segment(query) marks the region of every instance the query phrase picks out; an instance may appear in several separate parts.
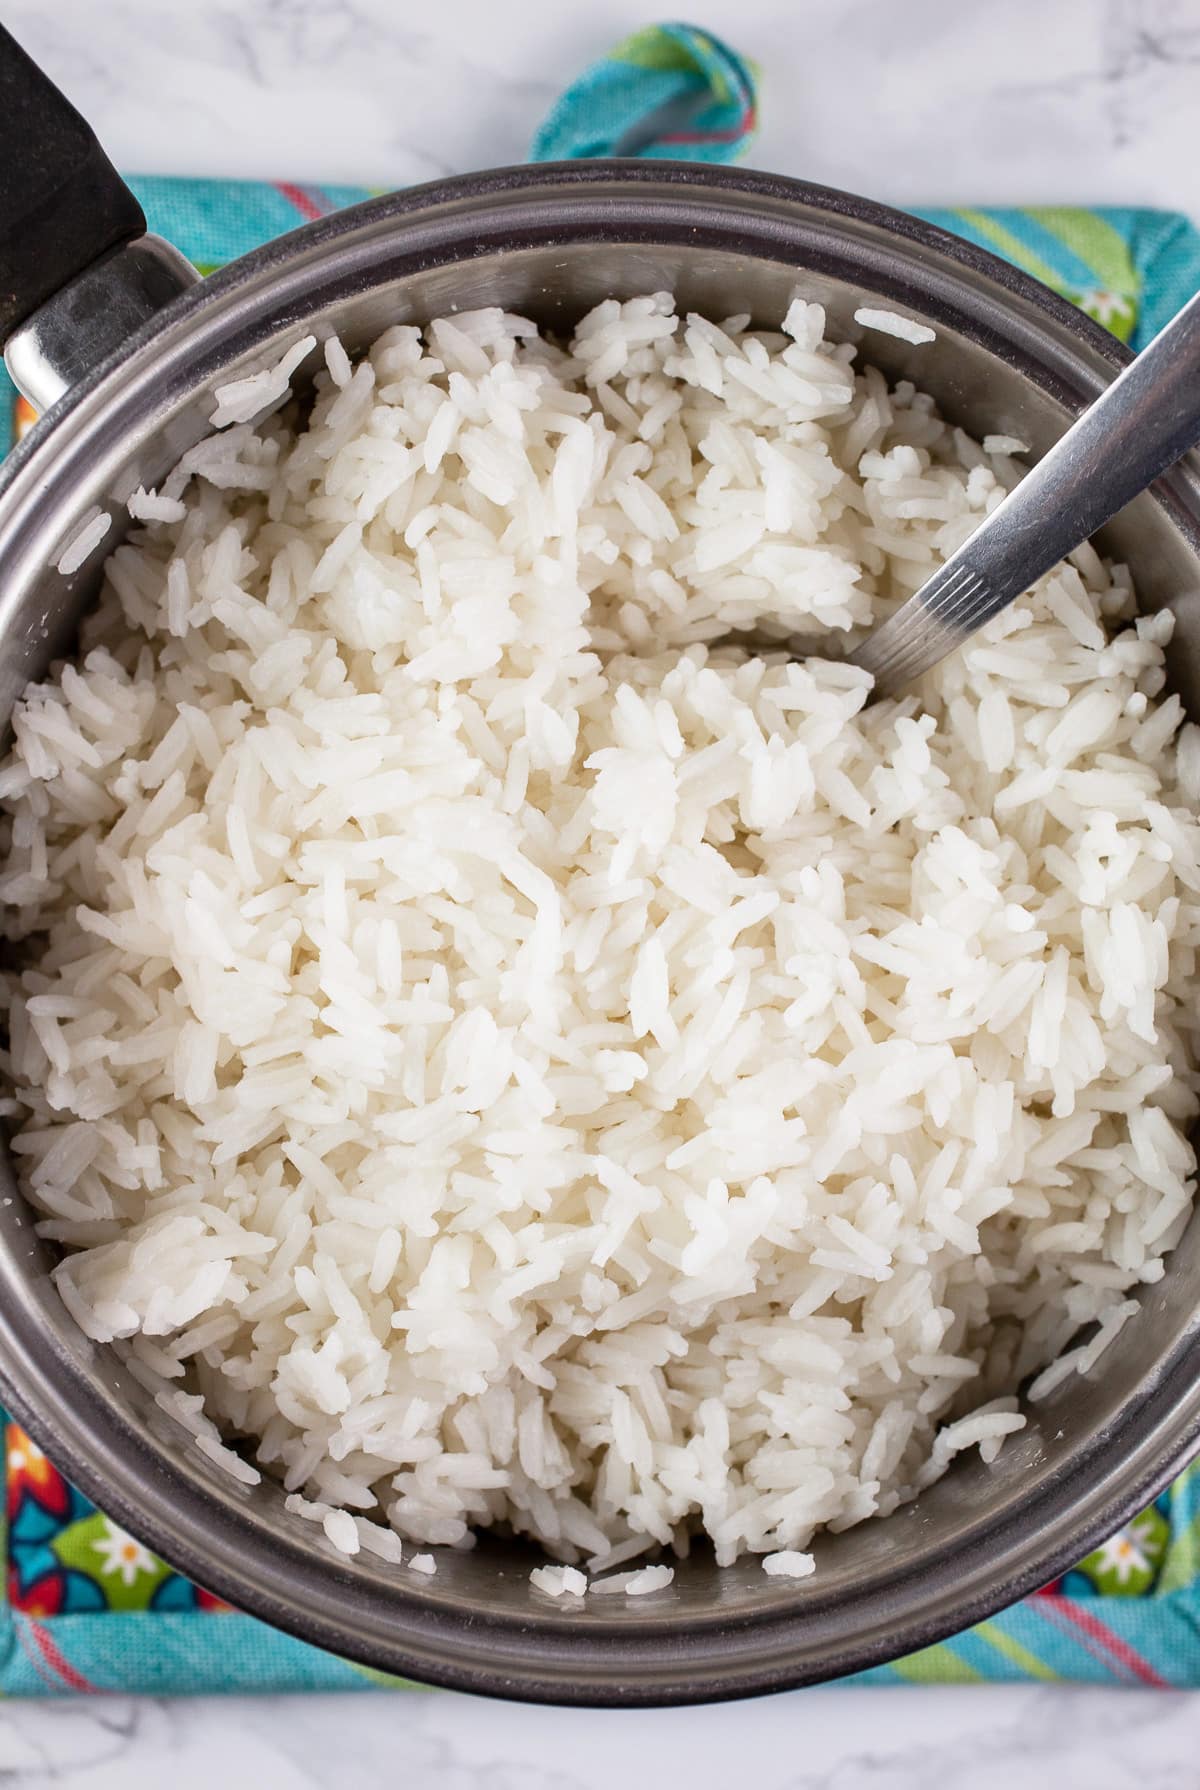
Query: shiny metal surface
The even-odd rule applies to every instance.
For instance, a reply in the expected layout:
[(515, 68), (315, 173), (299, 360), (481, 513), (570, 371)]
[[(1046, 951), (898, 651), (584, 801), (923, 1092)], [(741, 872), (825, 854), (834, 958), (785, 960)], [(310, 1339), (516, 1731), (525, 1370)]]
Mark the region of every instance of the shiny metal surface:
[(112, 251), (43, 303), (7, 340), (4, 358), (13, 381), (37, 411), (47, 409), (122, 346), (124, 342), (182, 292), (200, 280), (198, 272), (179, 251), (159, 237), (148, 233)]
[[(654, 1598), (563, 1609), (531, 1592), (529, 1550), (487, 1537), (473, 1553), (442, 1557), (436, 1577), (422, 1580), (369, 1558), (337, 1559), (314, 1527), (287, 1512), (274, 1483), (248, 1489), (220, 1474), (133, 1378), (116, 1351), (89, 1344), (68, 1317), (47, 1275), (51, 1262), (0, 1158), (0, 1394), (87, 1493), (179, 1567), (240, 1606), (336, 1652), (406, 1675), (501, 1696), (628, 1705), (737, 1696), (845, 1673), (939, 1638), (1043, 1583), (1151, 1498), (1200, 1438), (1200, 1224), (1195, 1221), (1103, 1370), (1045, 1400), (991, 1468), (961, 1458), (944, 1479), (897, 1515), (821, 1541), (813, 1580), (768, 1580), (752, 1559), (720, 1572), (703, 1549), (678, 1566), (672, 1587)], [(425, 318), (453, 306), (503, 303), (561, 328), (600, 297), (674, 287), (685, 306), (775, 322), (795, 291), (826, 304), (834, 334), (859, 340), (853, 310), (868, 302), (902, 309), (940, 332), (926, 348), (872, 336), (869, 354), (891, 378), (912, 377), (972, 432), (1016, 433), (1042, 455), (1129, 358), (1113, 339), (1012, 269), (913, 220), (840, 194), (744, 172), (645, 162), (510, 170), (398, 195), (307, 227), (188, 292), (42, 421), (0, 474), (0, 720), (21, 685), (67, 642), (94, 589), (98, 566), (64, 580), (52, 567), (73, 527), (97, 503), (114, 514), (134, 484), (154, 482), (205, 429), (215, 382), (256, 367), (307, 330), (339, 330), (352, 351), (390, 322)], [(1200, 484), (1189, 460), (1119, 516), (1103, 545), (1134, 562), (1146, 606), (1170, 602), (1179, 617), (1176, 685), (1200, 715), (1194, 672), (1200, 640)]]
[(1042, 458), (952, 557), (851, 655), (853, 662), (875, 675), (877, 695), (896, 695), (965, 641), (1157, 479), (1200, 439), (1200, 295), (1192, 299)]

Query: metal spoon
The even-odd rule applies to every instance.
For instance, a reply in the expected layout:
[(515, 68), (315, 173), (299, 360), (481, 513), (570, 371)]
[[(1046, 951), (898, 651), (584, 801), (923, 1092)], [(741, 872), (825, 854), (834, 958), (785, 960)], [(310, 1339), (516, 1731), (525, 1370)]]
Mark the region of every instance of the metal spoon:
[(877, 695), (896, 695), (970, 637), (1155, 480), (1200, 439), (1200, 298), (1199, 294), (1182, 309), (930, 579), (850, 655), (851, 661), (875, 675)]

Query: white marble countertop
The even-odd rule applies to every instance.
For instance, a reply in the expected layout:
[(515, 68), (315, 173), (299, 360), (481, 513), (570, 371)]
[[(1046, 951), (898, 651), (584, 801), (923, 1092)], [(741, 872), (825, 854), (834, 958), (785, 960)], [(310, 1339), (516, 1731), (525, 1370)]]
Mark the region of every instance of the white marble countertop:
[(0, 1711), (0, 1783), (28, 1790), (53, 1785), (73, 1790), (418, 1790), (711, 1790), (751, 1784), (754, 1790), (969, 1790), (1103, 1790), (1187, 1790), (1196, 1783), (1200, 1697), (1187, 1693), (1033, 1687), (807, 1690), (752, 1703), (691, 1710), (627, 1712), (538, 1709), (447, 1694), (406, 1692), (282, 1698), (80, 1699), (56, 1704), (10, 1703)]
[[(10, 1704), (0, 1709), (0, 1784), (90, 1790), (209, 1790), (213, 1782), (261, 1790), (394, 1790), (608, 1790), (686, 1783), (688, 1790), (721, 1790), (753, 1773), (753, 1790), (1008, 1790), (1016, 1773), (1024, 1790), (1162, 1790), (1196, 1782), (1200, 1700), (1188, 1694), (1044, 1688), (819, 1690), (708, 1710), (629, 1713), (535, 1710), (448, 1695), (392, 1693), (298, 1699), (138, 1700)], [(561, 87), (590, 59), (656, 13), (638, 0), (594, 0), (585, 8), (551, 7), (546, 0), (452, 0), (438, 8), (376, 0), (4, 0), (4, 20), (94, 122), (112, 158), (123, 170), (395, 184), (523, 157), (532, 129)], [(1200, 0), (1009, 0), (993, 8), (940, 0), (691, 0), (687, 16), (727, 35), (768, 70), (757, 164), (906, 203), (1148, 203), (1200, 214), (1200, 158), (1193, 147), (1200, 86)]]
[[(90, 117), (116, 165), (127, 171), (292, 178), (388, 185), (524, 158), (534, 125), (570, 78), (634, 27), (662, 15), (644, 0), (593, 0), (585, 7), (552, 6), (548, 0), (449, 0), (439, 7), (394, 0), (38, 0), (5, 0), (4, 20)], [(766, 70), (756, 164), (905, 203), (1099, 202), (1156, 204), (1200, 213), (1200, 160), (1195, 153), (1196, 100), (1200, 87), (1199, 0), (1009, 0), (992, 8), (936, 0), (693, 0), (683, 15), (726, 35)]]

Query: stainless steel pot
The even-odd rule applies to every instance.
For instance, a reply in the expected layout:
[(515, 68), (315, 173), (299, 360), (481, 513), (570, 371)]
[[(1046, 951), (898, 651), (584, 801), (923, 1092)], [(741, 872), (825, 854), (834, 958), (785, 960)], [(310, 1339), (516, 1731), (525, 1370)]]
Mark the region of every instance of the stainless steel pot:
[[(392, 195), (302, 228), (199, 284), (172, 252), (137, 239), (145, 224), (77, 118), (40, 78), (0, 32), (0, 183), (0, 336), (35, 401), (63, 394), (0, 473), (0, 721), (23, 684), (65, 646), (126, 523), (123, 500), (138, 483), (153, 484), (205, 430), (215, 383), (254, 368), (311, 329), (360, 349), (387, 324), (497, 302), (559, 329), (604, 296), (674, 288), (682, 304), (718, 317), (743, 310), (773, 322), (796, 290), (826, 305), (835, 334), (855, 339), (854, 310), (864, 302), (900, 308), (937, 328), (937, 343), (921, 348), (873, 335), (870, 356), (893, 378), (909, 374), (969, 431), (1014, 433), (1043, 450), (1129, 358), (1109, 335), (1014, 269), (919, 222), (858, 198), (765, 175), (666, 163), (618, 162), (501, 170)], [(275, 1484), (246, 1489), (214, 1470), (106, 1349), (89, 1344), (65, 1312), (48, 1277), (53, 1255), (37, 1238), (5, 1157), (0, 1163), (0, 1394), (74, 1482), (173, 1564), (242, 1608), (352, 1660), (447, 1686), (533, 1700), (630, 1705), (734, 1697), (831, 1677), (889, 1659), (976, 1621), (1060, 1572), (1158, 1492), (1200, 1438), (1199, 1221), (1101, 1369), (1042, 1403), (992, 1467), (962, 1458), (941, 1482), (895, 1515), (818, 1543), (819, 1573), (805, 1584), (767, 1579), (753, 1559), (721, 1571), (700, 1551), (652, 1603), (605, 1599), (570, 1612), (530, 1592), (528, 1549), (485, 1537), (474, 1553), (446, 1556), (428, 1581), (366, 1559), (337, 1560), (311, 1526), (288, 1514)], [(1134, 566), (1144, 606), (1172, 605), (1179, 617), (1176, 686), (1200, 714), (1194, 670), (1200, 633), (1200, 483), (1191, 460), (1121, 515), (1102, 543)], [(56, 262), (15, 254), (12, 227), (30, 189), (14, 177), (13, 94), (39, 83), (25, 128), (49, 144), (33, 187), (52, 219), (55, 189), (77, 194), (81, 164), (90, 198), (50, 231)], [(77, 574), (54, 569), (74, 531), (96, 506), (113, 516), (111, 531)]]

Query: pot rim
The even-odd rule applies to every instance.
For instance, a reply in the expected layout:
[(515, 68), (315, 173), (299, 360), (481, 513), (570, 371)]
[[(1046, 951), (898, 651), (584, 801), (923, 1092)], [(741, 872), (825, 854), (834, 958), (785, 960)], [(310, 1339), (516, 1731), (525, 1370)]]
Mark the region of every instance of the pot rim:
[[(874, 1631), (829, 1647), (819, 1660), (799, 1656), (801, 1632), (824, 1607), (819, 1589), (773, 1595), (759, 1607), (694, 1616), (639, 1614), (637, 1627), (592, 1613), (568, 1634), (553, 1615), (462, 1610), (428, 1583), (397, 1585), (376, 1596), (357, 1567), (304, 1552), (231, 1490), (164, 1458), (109, 1392), (88, 1379), (82, 1359), (45, 1325), (29, 1322), (30, 1293), (48, 1309), (58, 1294), (20, 1271), (33, 1231), (22, 1214), (0, 1216), (0, 1391), (12, 1411), (88, 1496), (191, 1578), (300, 1638), (378, 1668), (464, 1691), (535, 1701), (606, 1706), (714, 1701), (789, 1688), (878, 1665), (978, 1621), (1056, 1576), (1157, 1494), (1194, 1449), (1200, 1429), (1200, 1335), (1189, 1329), (1112, 1432), (1083, 1441), (1068, 1461), (1075, 1502), (1066, 1514), (1061, 1482), (1039, 1488), (1017, 1524), (1011, 1514), (986, 1567), (955, 1558), (956, 1577), (937, 1603), (920, 1606), (912, 1588), (938, 1566), (935, 1554), (840, 1601), (874, 1607)], [(700, 164), (621, 160), (537, 165), (470, 174), (373, 199), (278, 237), (181, 295), (51, 409), (0, 469), (0, 562), (8, 549), (27, 565), (42, 548), (30, 519), (39, 503), (64, 501), (75, 477), (98, 458), (119, 466), (135, 420), (153, 410), (155, 383), (200, 363), (210, 378), (234, 329), (258, 322), (263, 337), (305, 322), (304, 294), (333, 292), (390, 246), (396, 271), (547, 241), (683, 241), (707, 222), (760, 258), (803, 241), (816, 252), (796, 263), (799, 278), (855, 231), (894, 277), (897, 242), (913, 252), (901, 269), (915, 282), (913, 304), (930, 316), (929, 293), (974, 322), (973, 339), (999, 351), (1070, 409), (1081, 385), (1097, 391), (1131, 359), (1130, 351), (1080, 311), (1005, 261), (922, 220), (867, 199), (775, 175)], [(1177, 467), (1153, 489), (1175, 527), (1200, 557), (1200, 488), (1194, 464)], [(355, 1625), (352, 1605), (377, 1617), (371, 1635)]]

